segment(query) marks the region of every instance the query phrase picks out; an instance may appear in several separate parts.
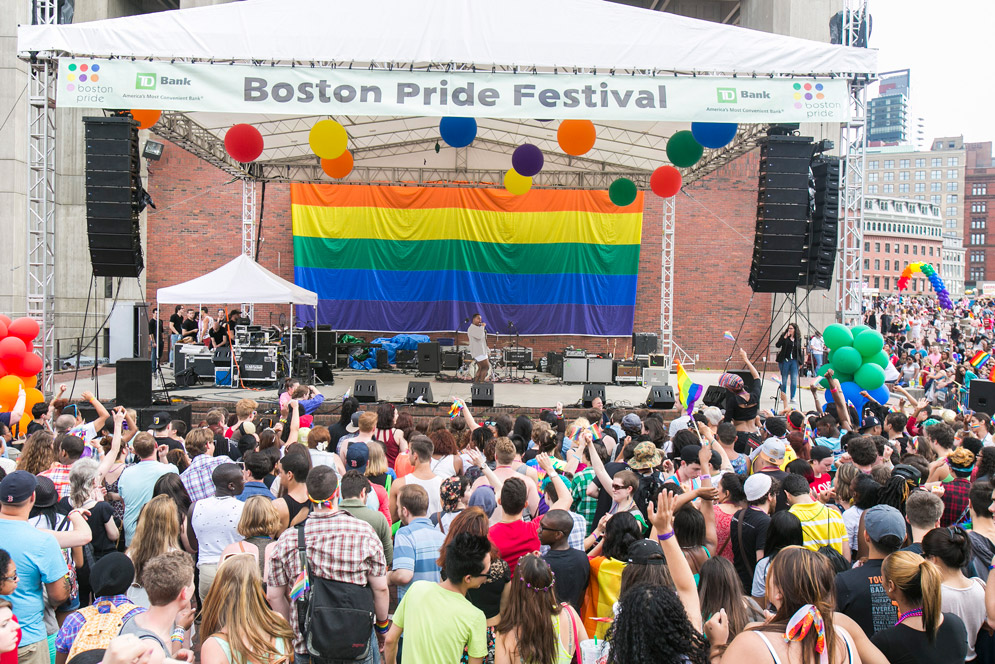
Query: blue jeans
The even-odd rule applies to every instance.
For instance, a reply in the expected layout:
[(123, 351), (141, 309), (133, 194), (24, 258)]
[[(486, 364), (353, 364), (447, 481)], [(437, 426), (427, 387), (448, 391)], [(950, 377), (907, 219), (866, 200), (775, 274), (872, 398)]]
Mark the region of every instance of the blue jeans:
[(174, 366), (175, 355), (176, 345), (180, 337), (180, 334), (170, 334), (170, 346), (169, 350), (170, 358), (169, 365)]
[[(381, 661), (378, 643), (375, 630), (371, 632), (371, 637), (368, 656), (357, 664), (380, 664)], [(318, 661), (307, 654), (295, 653), (294, 664), (311, 664)]]
[(796, 397), (799, 372), (798, 360), (788, 360), (780, 363), (781, 377), (781, 391), (787, 393), (788, 382), (790, 377), (790, 399), (794, 400)]
[(820, 352), (812, 352), (814, 367), (816, 371), (824, 364), (824, 354)]

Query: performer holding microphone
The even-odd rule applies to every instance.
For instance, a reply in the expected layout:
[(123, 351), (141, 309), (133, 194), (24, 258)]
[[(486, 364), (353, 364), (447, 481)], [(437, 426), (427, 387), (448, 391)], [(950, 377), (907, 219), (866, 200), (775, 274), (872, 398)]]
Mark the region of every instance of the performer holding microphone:
[(486, 343), (486, 323), (482, 322), (482, 316), (478, 313), (474, 313), (471, 318), (471, 323), (468, 327), (467, 332), (469, 339), (469, 345), (470, 353), (477, 365), (477, 370), (473, 381), (479, 383), (486, 381), (490, 369), (489, 362), (489, 352)]

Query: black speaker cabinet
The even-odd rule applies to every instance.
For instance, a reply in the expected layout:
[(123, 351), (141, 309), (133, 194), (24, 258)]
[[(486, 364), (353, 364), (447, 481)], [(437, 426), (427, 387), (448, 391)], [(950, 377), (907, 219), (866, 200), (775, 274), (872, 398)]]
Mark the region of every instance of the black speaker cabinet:
[(584, 384), (582, 401), (585, 408), (590, 408), (594, 399), (600, 397), (603, 405), (606, 401), (605, 392), (605, 386), (602, 384)]
[(651, 387), (647, 400), (647, 407), (653, 409), (672, 409), (676, 402), (672, 386), (668, 385), (660, 385)]
[(547, 352), (547, 372), (553, 376), (562, 378), (563, 373), (563, 368), (564, 354), (561, 352)]
[(391, 368), (389, 361), (388, 350), (381, 348), (376, 349), (376, 365), (378, 370), (390, 370)]
[(434, 400), (430, 382), (424, 381), (410, 381), (407, 387), (406, 402), (413, 403), (420, 397), (425, 403), (433, 403)]
[(439, 373), (441, 370), (440, 345), (438, 342), (418, 343), (418, 373)]
[(991, 417), (995, 412), (995, 382), (979, 379), (975, 379), (971, 381), (969, 388), (969, 409), (973, 411), (983, 413)]
[(314, 349), (315, 359), (327, 361), (333, 365), (335, 364), (337, 357), (336, 349), (335, 345), (336, 341), (336, 332), (330, 329), (330, 326), (320, 325), (314, 330), (315, 340), (315, 347), (307, 349), (309, 353)]
[(656, 333), (633, 333), (632, 337), (633, 351), (633, 355), (648, 355), (656, 352), (658, 347), (658, 337)]
[(441, 364), (443, 370), (457, 370), (462, 366), (463, 360), (463, 356), (462, 351), (458, 351), (454, 349), (450, 349), (441, 353)]
[(116, 404), (131, 408), (141, 408), (151, 406), (152, 402), (152, 364), (149, 358), (121, 358), (116, 361)]
[(355, 382), (352, 396), (353, 396), (361, 403), (375, 403), (379, 401), (377, 384), (377, 380), (357, 379)]
[(476, 383), (471, 386), (471, 405), (475, 406), (485, 406), (494, 407), (494, 384), (489, 382), (487, 383)]
[(151, 427), (154, 416), (160, 412), (165, 412), (170, 414), (170, 420), (181, 420), (186, 424), (188, 431), (191, 427), (192, 419), (192, 409), (191, 404), (187, 403), (181, 404), (155, 405), (138, 409), (138, 426), (141, 431), (147, 430)]
[(725, 407), (726, 400), (729, 393), (724, 387), (718, 386), (709, 386), (706, 390), (701, 402), (706, 406), (712, 406), (721, 408)]

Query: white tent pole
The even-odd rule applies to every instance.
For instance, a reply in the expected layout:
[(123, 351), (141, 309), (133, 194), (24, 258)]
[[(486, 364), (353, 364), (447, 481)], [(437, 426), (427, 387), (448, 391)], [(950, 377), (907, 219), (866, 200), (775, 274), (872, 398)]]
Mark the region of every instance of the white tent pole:
[(294, 346), (293, 342), (294, 320), (294, 304), (290, 303), (290, 329), (289, 344), (290, 348), (289, 353), (289, 360), (290, 364), (289, 371), (292, 376), (293, 372), (293, 354)]

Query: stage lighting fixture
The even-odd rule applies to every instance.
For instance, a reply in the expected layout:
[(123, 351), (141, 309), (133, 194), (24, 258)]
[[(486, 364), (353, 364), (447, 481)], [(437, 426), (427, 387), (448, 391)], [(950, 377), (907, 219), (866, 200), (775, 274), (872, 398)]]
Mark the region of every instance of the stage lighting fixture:
[(143, 149), (142, 156), (152, 161), (157, 161), (161, 158), (164, 146), (164, 144), (150, 140), (147, 140)]

